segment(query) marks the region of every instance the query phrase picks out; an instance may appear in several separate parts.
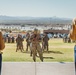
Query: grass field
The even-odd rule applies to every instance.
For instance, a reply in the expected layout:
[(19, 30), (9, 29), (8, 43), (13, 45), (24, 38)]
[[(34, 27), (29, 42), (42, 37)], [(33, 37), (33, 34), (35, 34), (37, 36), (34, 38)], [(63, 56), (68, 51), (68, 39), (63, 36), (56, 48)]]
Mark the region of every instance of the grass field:
[[(44, 60), (44, 62), (73, 62), (74, 60), (74, 49), (73, 51), (74, 47), (74, 43), (63, 43), (63, 40), (61, 39), (50, 39), (49, 42), (49, 52), (46, 52), (46, 50), (43, 54)], [(25, 52), (25, 51), (22, 53), (21, 51), (16, 52), (16, 43), (12, 44), (13, 43), (6, 43), (6, 46), (4, 50), (3, 57), (3, 62), (33, 62), (32, 56), (31, 58), (30, 55), (30, 49), (29, 52)], [(26, 43), (24, 40), (24, 51), (25, 49), (26, 51)], [(41, 62), (40, 61), (39, 57), (35, 58), (37, 59), (37, 62)]]

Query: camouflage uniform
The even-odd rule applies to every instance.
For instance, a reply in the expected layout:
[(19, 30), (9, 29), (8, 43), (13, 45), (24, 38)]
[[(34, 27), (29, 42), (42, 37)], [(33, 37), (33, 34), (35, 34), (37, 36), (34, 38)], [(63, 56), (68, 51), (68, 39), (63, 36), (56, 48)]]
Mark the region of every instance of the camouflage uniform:
[(14, 39), (16, 38), (12, 37), (11, 39), (12, 41), (10, 42), (14, 43)]
[(48, 42), (49, 38), (48, 38), (47, 34), (45, 34), (43, 39), (43, 43), (42, 47), (43, 51), (45, 49), (47, 49), (48, 52)]
[[(41, 40), (40, 34), (34, 34), (34, 32), (32, 36), (31, 34), (30, 41), (31, 39), (31, 43), (30, 47), (32, 51), (33, 55), (33, 59), (35, 63), (36, 61), (36, 50), (38, 53), (41, 61), (43, 61), (43, 57), (41, 48), (40, 44), (40, 40)], [(35, 29), (35, 31), (36, 31), (36, 30)]]
[(67, 37), (66, 35), (63, 39), (63, 42), (66, 43), (67, 41)]
[(22, 35), (18, 35), (18, 37), (16, 39), (17, 46), (16, 53), (18, 49), (19, 50), (20, 49), (22, 53), (22, 50), (24, 50), (23, 47), (23, 41), (24, 41), (22, 37), (20, 36)]
[(26, 35), (26, 43), (27, 41), (26, 48), (27, 46), (26, 51), (28, 51), (28, 47), (30, 47), (30, 34), (28, 32)]
[(11, 38), (12, 37), (8, 36), (8, 43), (11, 43)]

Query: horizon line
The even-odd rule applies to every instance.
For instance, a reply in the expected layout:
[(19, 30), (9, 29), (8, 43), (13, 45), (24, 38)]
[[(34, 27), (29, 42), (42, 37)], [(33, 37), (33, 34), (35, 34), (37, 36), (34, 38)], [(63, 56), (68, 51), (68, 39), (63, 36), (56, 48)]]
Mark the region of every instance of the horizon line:
[(68, 19), (72, 19), (74, 18), (64, 17), (52, 16), (21, 16), (9, 15), (0, 15), (1, 16), (12, 17), (28, 17), (39, 18), (51, 18), (49, 17), (60, 18)]

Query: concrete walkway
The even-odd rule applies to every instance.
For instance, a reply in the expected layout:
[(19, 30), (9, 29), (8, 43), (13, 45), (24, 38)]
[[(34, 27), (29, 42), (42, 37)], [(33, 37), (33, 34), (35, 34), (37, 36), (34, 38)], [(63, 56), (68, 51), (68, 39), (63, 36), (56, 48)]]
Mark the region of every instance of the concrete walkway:
[(52, 63), (54, 62), (50, 63), (32, 63), (32, 62), (30, 63), (26, 63), (22, 62), (23, 63), (15, 62), (10, 63), (12, 62), (4, 62), (2, 66), (2, 75), (75, 75), (75, 72), (74, 63)]

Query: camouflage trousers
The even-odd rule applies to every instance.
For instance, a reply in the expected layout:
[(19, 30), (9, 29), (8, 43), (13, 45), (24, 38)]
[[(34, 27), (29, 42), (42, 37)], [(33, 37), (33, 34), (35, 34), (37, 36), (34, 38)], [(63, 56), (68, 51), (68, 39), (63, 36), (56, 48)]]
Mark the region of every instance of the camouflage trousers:
[(16, 53), (20, 48), (21, 52), (24, 51), (23, 44), (24, 43), (20, 44), (17, 44)]
[(44, 52), (45, 48), (48, 52), (48, 42), (43, 42), (42, 45), (42, 49)]
[(43, 62), (43, 55), (40, 44), (38, 42), (37, 44), (35, 43), (32, 44), (32, 42), (30, 47), (33, 55), (33, 59), (35, 63), (36, 61), (36, 53), (38, 52), (40, 60)]
[(30, 47), (30, 42), (27, 42), (26, 46), (26, 48), (27, 46), (26, 51), (28, 51), (28, 47)]

